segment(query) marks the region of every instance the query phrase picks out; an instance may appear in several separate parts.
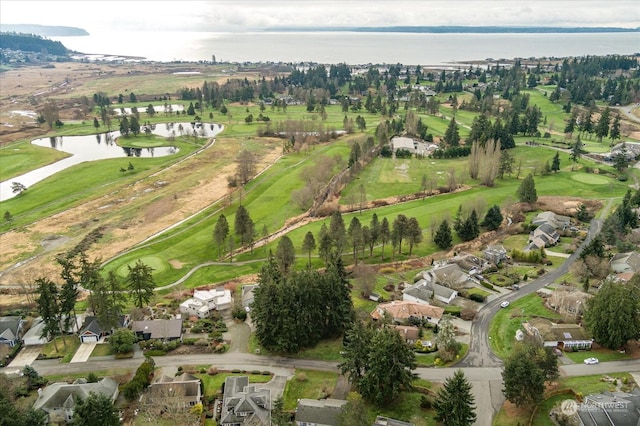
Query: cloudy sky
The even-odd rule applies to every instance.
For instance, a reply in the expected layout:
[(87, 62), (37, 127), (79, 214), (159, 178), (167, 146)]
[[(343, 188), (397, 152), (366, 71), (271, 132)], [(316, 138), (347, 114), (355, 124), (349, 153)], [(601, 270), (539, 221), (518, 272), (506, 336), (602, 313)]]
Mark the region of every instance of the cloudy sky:
[(121, 30), (157, 30), (229, 31), (249, 31), (277, 27), (340, 26), (449, 25), (475, 26), (486, 25), (519, 26), (608, 26), (632, 28), (640, 27), (640, 3), (636, 0), (453, 0), (442, 1), (438, 0), (262, 0), (156, 1), (61, 1), (1, 0), (0, 5), (0, 24), (35, 24), (76, 26), (90, 31)]

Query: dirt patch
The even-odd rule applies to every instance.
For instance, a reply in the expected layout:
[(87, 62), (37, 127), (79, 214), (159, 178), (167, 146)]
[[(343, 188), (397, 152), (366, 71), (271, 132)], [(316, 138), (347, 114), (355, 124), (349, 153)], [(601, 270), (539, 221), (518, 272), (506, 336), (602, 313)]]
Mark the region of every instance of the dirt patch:
[(577, 197), (544, 196), (543, 196), (538, 198), (538, 207), (542, 210), (546, 210), (551, 211), (557, 214), (568, 216), (574, 216), (578, 207), (582, 204), (584, 204), (591, 215), (594, 215), (602, 206), (601, 201), (593, 199), (585, 199)]
[(171, 260), (169, 260), (168, 263), (175, 269), (182, 269), (182, 268), (184, 265), (184, 263), (179, 261), (180, 260), (173, 259)]

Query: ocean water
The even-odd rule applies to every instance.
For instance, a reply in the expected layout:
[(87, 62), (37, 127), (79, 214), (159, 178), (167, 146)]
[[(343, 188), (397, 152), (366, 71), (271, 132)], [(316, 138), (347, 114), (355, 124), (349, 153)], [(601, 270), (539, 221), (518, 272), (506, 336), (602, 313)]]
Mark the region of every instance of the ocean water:
[(631, 54), (640, 52), (640, 33), (518, 34), (424, 34), (388, 33), (324, 32), (273, 32), (233, 33), (201, 32), (114, 32), (96, 33), (82, 37), (57, 37), (67, 48), (84, 53), (136, 56), (158, 61), (211, 61), (214, 54), (218, 62), (306, 62), (359, 64), (376, 63), (415, 65), (444, 65), (449, 63), (479, 60), (539, 57), (558, 57), (615, 54)]

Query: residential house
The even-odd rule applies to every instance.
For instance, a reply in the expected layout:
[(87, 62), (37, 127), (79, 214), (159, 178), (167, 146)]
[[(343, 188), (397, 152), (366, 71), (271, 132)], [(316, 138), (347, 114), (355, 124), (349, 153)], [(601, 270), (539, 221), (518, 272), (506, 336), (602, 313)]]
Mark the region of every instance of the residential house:
[(302, 399), (298, 400), (298, 404), (295, 416), (295, 424), (298, 426), (338, 426), (338, 417), (347, 401), (329, 398), (320, 400), (308, 399)]
[(148, 391), (144, 394), (142, 402), (151, 405), (163, 407), (166, 406), (176, 408), (189, 408), (201, 402), (202, 396), (201, 380), (187, 373), (183, 373), (175, 377), (161, 376), (151, 384)]
[(47, 343), (49, 339), (45, 336), (42, 336), (45, 325), (41, 317), (37, 317), (39, 318), (34, 319), (31, 326), (25, 333), (22, 339), (24, 346), (42, 345)]
[(528, 334), (541, 342), (546, 347), (552, 347), (567, 351), (575, 349), (584, 350), (588, 350), (592, 347), (593, 340), (588, 337), (586, 332), (580, 325), (574, 324), (555, 324), (546, 319), (540, 318), (534, 318), (527, 322), (523, 323), (523, 327)]
[(532, 219), (532, 224), (535, 226), (539, 226), (545, 224), (549, 225), (556, 230), (562, 231), (570, 227), (571, 218), (569, 217), (556, 214), (550, 211), (546, 211), (540, 213)]
[(405, 341), (407, 343), (411, 345), (415, 344), (415, 343), (419, 338), (419, 331), (418, 327), (412, 326), (397, 325), (395, 328)]
[(218, 288), (211, 290), (195, 290), (192, 298), (189, 299), (181, 303), (179, 309), (181, 313), (191, 316), (196, 316), (199, 318), (206, 318), (210, 316), (212, 311), (216, 310), (220, 311), (230, 309), (232, 305), (231, 291), (223, 288)]
[(405, 323), (412, 319), (421, 320), (425, 320), (434, 324), (438, 324), (444, 313), (444, 309), (439, 307), (426, 304), (409, 301), (391, 301), (393, 302), (383, 303), (378, 305), (375, 310), (370, 313), (371, 317), (376, 320), (384, 318), (387, 314), (395, 323)]
[(431, 279), (421, 279), (411, 286), (407, 287), (403, 290), (403, 300), (406, 301), (429, 304), (433, 298), (449, 305), (458, 294), (456, 290), (434, 283)]
[(471, 275), (479, 273), (487, 266), (487, 262), (481, 258), (471, 254), (467, 253), (460, 253), (452, 258), (446, 263), (458, 265), (461, 270)]
[(41, 390), (38, 391), (38, 397), (33, 406), (34, 410), (42, 410), (46, 412), (48, 416), (49, 423), (54, 424), (58, 424), (71, 423), (73, 418), (73, 410), (78, 400), (83, 400), (87, 398), (91, 392), (104, 395), (112, 401), (116, 400), (118, 396), (118, 381), (107, 377), (95, 383), (89, 383), (84, 379), (79, 379), (71, 384), (64, 382), (54, 383)]
[(155, 320), (135, 321), (132, 322), (132, 329), (138, 338), (143, 340), (158, 339), (165, 341), (170, 341), (180, 339), (182, 338), (182, 319), (172, 319), (168, 320), (160, 319)]
[(507, 250), (505, 249), (503, 245), (488, 245), (483, 252), (484, 258), (489, 262), (495, 265), (497, 265), (508, 260)]
[(270, 426), (270, 391), (267, 389), (257, 390), (254, 386), (250, 386), (248, 376), (228, 376), (225, 381), (222, 410), (219, 424), (222, 426), (241, 426), (245, 425), (258, 426)]
[(554, 227), (548, 224), (542, 224), (529, 234), (529, 242), (534, 244), (530, 250), (524, 250), (527, 251), (533, 250), (537, 247), (538, 249), (555, 245), (560, 240), (560, 236)]
[(632, 272), (635, 273), (640, 272), (640, 254), (636, 251), (632, 251), (634, 252), (620, 253), (613, 256), (610, 262), (610, 266), (612, 270), (616, 273)]
[(616, 392), (605, 391), (599, 394), (593, 394), (586, 396), (581, 404), (577, 405), (577, 414), (580, 426), (635, 426), (640, 425), (640, 390), (636, 387), (630, 392), (614, 391)]
[(477, 280), (462, 270), (460, 266), (454, 263), (450, 263), (442, 265), (438, 265), (422, 274), (426, 280), (429, 276), (433, 282), (452, 288), (471, 287), (479, 283)]
[(414, 424), (412, 423), (402, 421), (382, 416), (378, 415), (375, 420), (375, 421), (372, 426), (414, 426)]
[(546, 304), (555, 311), (563, 315), (576, 315), (581, 314), (586, 306), (586, 301), (592, 296), (586, 292), (579, 291), (572, 287), (566, 288), (555, 289), (546, 300)]
[[(103, 328), (99, 323), (98, 319), (94, 316), (87, 316), (79, 332), (79, 336), (82, 343), (97, 342), (102, 338), (108, 335), (112, 332), (112, 329)], [(118, 328), (127, 327), (129, 318), (126, 316), (121, 315), (119, 318)]]
[(3, 317), (0, 317), (0, 344), (7, 345), (10, 347), (13, 347), (20, 342), (21, 338), (22, 330), (24, 322), (21, 317), (17, 316), (7, 316)]
[(242, 286), (242, 305), (245, 309), (249, 308), (250, 310), (250, 307), (254, 300), (254, 291), (256, 287), (260, 284), (251, 284), (247, 285)]

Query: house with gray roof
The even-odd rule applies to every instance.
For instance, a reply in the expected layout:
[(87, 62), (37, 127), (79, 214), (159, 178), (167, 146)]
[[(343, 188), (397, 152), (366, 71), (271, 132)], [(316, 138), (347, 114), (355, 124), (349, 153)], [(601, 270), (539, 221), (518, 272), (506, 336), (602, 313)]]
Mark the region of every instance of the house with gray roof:
[(434, 283), (433, 280), (421, 279), (414, 284), (405, 288), (403, 291), (403, 299), (401, 300), (428, 304), (433, 298), (449, 305), (458, 294), (456, 290)]
[(613, 392), (606, 391), (599, 394), (594, 394), (586, 396), (581, 404), (576, 404), (577, 408), (578, 424), (582, 426), (636, 426), (640, 425), (640, 390), (636, 387), (630, 392), (623, 392), (619, 391)]
[(612, 270), (616, 273), (632, 272), (635, 273), (640, 272), (640, 253), (633, 251), (634, 252), (619, 253), (613, 256), (610, 262), (610, 266)]
[(503, 245), (488, 245), (483, 252), (483, 256), (487, 261), (496, 265), (500, 264), (501, 262), (505, 262), (508, 258), (507, 251)]
[(338, 426), (338, 417), (342, 410), (342, 408), (347, 402), (346, 400), (330, 399), (319, 400), (307, 399), (299, 399), (295, 417), (295, 424), (298, 426)]
[(168, 320), (162, 319), (155, 319), (157, 320), (133, 321), (132, 324), (132, 330), (138, 338), (143, 340), (158, 339), (165, 341), (170, 341), (180, 339), (182, 338), (182, 327), (183, 323), (182, 319), (172, 319)]
[(91, 393), (101, 394), (109, 398), (112, 402), (116, 400), (118, 396), (118, 382), (112, 378), (106, 377), (95, 383), (89, 383), (84, 379), (79, 379), (71, 384), (64, 382), (54, 383), (41, 390), (38, 391), (38, 397), (33, 406), (34, 410), (42, 410), (48, 414), (49, 423), (56, 424), (60, 424), (71, 423), (73, 416), (73, 411), (77, 401), (86, 399)]
[(372, 426), (414, 426), (414, 424), (412, 423), (402, 421), (382, 416), (378, 415), (375, 420), (375, 421)]
[(535, 226), (539, 226), (545, 224), (547, 224), (557, 230), (564, 230), (569, 228), (571, 219), (566, 216), (556, 214), (550, 211), (546, 211), (540, 213), (532, 219), (532, 224)]
[(37, 317), (39, 318), (34, 319), (31, 326), (24, 335), (22, 340), (25, 346), (42, 345), (48, 343), (48, 338), (45, 336), (43, 336), (43, 332), (45, 325), (41, 317)]
[(228, 376), (225, 381), (222, 410), (219, 424), (223, 426), (241, 426), (245, 425), (258, 426), (270, 426), (270, 391), (266, 389), (257, 390), (254, 385), (249, 385), (249, 380), (248, 376)]
[(142, 402), (151, 405), (163, 407), (165, 406), (176, 407), (189, 408), (201, 402), (202, 396), (201, 380), (187, 373), (183, 373), (175, 377), (161, 376), (151, 384), (148, 391), (143, 396)]
[(13, 347), (20, 342), (21, 339), (22, 329), (24, 322), (21, 317), (17, 316), (7, 316), (3, 317), (0, 317), (0, 344), (8, 345), (9, 347)]
[[(112, 330), (101, 326), (96, 316), (87, 316), (79, 332), (79, 336), (82, 343), (97, 342), (103, 337), (111, 334)], [(118, 320), (119, 328), (128, 326), (128, 316), (121, 315)]]

